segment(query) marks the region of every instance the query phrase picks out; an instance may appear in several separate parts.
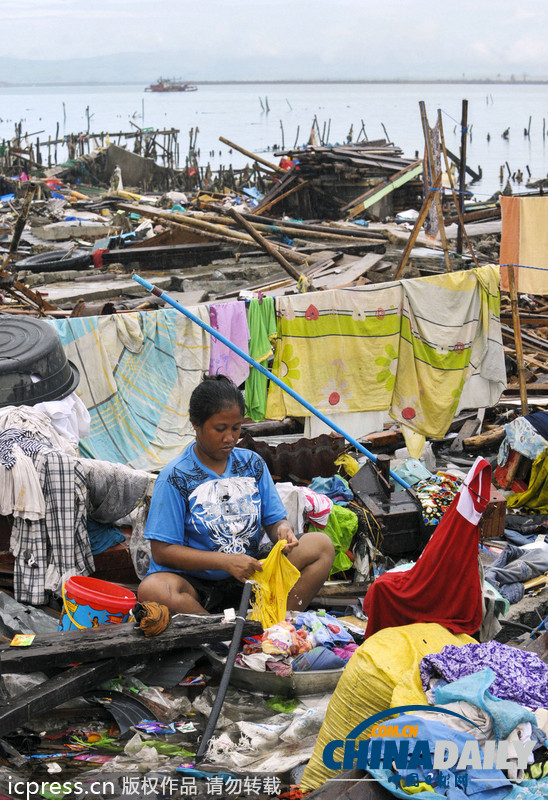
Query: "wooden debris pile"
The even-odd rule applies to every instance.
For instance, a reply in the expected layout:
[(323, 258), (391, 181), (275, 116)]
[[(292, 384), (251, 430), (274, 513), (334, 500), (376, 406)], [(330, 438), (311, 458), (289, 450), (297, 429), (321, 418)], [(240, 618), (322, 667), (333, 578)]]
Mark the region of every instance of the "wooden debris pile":
[(255, 213), (261, 213), (276, 206), (276, 214), (286, 213), (309, 219), (337, 219), (359, 217), (366, 209), (368, 218), (379, 219), (412, 208), (419, 208), (422, 200), (423, 188), (420, 176), (422, 172), (422, 161), (403, 158), (401, 149), (385, 140), (378, 140), (369, 142), (291, 150), (280, 153), (283, 163), (290, 168), (282, 178), (277, 177), (272, 188), (258, 207)]

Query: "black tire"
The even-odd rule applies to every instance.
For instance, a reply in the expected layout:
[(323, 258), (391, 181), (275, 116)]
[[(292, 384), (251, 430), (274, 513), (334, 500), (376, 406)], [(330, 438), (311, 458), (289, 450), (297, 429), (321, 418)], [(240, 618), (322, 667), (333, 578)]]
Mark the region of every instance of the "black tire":
[(92, 255), (83, 251), (74, 251), (70, 256), (63, 258), (67, 252), (66, 250), (55, 250), (40, 254), (28, 257), (18, 261), (16, 265), (17, 269), (26, 270), (36, 273), (70, 270), (83, 270), (89, 268), (92, 264)]

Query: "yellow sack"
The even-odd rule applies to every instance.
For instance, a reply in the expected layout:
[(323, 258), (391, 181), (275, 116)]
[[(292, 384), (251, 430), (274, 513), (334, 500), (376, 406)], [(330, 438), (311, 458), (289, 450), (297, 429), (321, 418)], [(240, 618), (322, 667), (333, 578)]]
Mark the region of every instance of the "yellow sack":
[[(437, 623), (416, 623), (410, 625), (383, 629), (370, 637), (353, 653), (338, 683), (330, 702), (312, 755), (302, 775), (300, 790), (306, 792), (316, 789), (339, 773), (324, 765), (322, 756), (324, 747), (333, 740), (344, 740), (349, 732), (358, 724), (374, 714), (399, 705), (427, 704), (419, 673), (419, 665), (422, 658), (427, 655), (440, 652), (446, 645), (462, 645), (476, 641), (466, 634), (454, 635)], [(365, 731), (358, 739), (366, 739), (369, 732)]]
[(253, 591), (254, 595), (252, 608), (251, 619), (259, 621), (265, 629), (285, 619), (287, 607), (287, 596), (300, 577), (300, 572), (287, 558), (282, 551), (287, 544), (287, 540), (281, 540), (276, 543), (266, 559), (262, 563), (263, 568), (261, 572), (255, 572), (250, 578), (253, 583)]

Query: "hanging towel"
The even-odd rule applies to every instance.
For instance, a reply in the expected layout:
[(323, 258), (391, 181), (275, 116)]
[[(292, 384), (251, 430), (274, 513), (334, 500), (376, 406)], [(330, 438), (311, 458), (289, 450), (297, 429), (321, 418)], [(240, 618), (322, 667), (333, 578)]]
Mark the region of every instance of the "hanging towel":
[[(210, 323), (213, 328), (221, 333), (234, 344), (238, 346), (244, 353), (249, 354), (249, 331), (244, 301), (236, 301), (210, 305)], [(216, 338), (212, 337), (211, 344), (209, 374), (222, 374), (228, 377), (239, 387), (249, 375), (249, 364), (232, 350)]]
[[(248, 310), (248, 321), (250, 337), (249, 348), (249, 355), (266, 368), (266, 362), (273, 352), (271, 339), (276, 333), (276, 322), (274, 302), (273, 297), (264, 297), (260, 303), (257, 299), (251, 299)], [(267, 398), (267, 392), (268, 378), (256, 369), (251, 369), (245, 385), (246, 414), (254, 421), (264, 420)]]
[(509, 291), (508, 277), (506, 265), (523, 265), (535, 269), (521, 268), (515, 269), (515, 284), (518, 292), (540, 295), (548, 295), (548, 227), (546, 223), (548, 219), (548, 197), (501, 197), (502, 225), (500, 252), (500, 265), (501, 289)]
[(482, 619), (482, 591), (478, 565), (479, 523), (490, 499), (491, 465), (484, 459), (478, 456), (459, 491), (446, 512), (421, 556), (413, 568), (404, 572), (388, 572), (379, 577), (368, 590), (364, 602), (364, 610), (368, 617), (366, 638), (384, 628), (405, 625), (419, 621), (439, 623), (453, 633), (473, 633), (479, 629)]
[(284, 620), (287, 608), (287, 597), (289, 592), (298, 581), (300, 573), (287, 558), (282, 551), (287, 544), (287, 540), (281, 540), (276, 543), (266, 559), (262, 563), (262, 572), (254, 572), (250, 579), (254, 582), (254, 597), (252, 607), (251, 619), (260, 621), (264, 630)]

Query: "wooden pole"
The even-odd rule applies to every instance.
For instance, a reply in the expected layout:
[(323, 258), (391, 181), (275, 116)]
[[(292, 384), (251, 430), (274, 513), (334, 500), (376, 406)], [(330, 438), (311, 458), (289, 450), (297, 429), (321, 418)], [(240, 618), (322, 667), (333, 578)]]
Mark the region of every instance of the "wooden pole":
[(219, 140), (227, 145), (232, 148), (237, 150), (255, 161), (264, 165), (278, 173), (285, 174), (286, 170), (258, 156), (221, 136), (220, 135)]
[(398, 280), (401, 276), (408, 262), (409, 256), (428, 213), (431, 204), (441, 182), (441, 173), (439, 173), (423, 203), (422, 207), (410, 237), (406, 246), (399, 265), (393, 280)]
[[(445, 145), (441, 110), (438, 110), (438, 118), (441, 144), (444, 157), (446, 172), (447, 173), (459, 222), (459, 232), (462, 228), (462, 233), (466, 240), (467, 246), (476, 266), (480, 267), (474, 249), (465, 231), (462, 205), (459, 198), (456, 194), (450, 168), (448, 156)], [(456, 248), (458, 252), (462, 252), (462, 246), (460, 251)], [(461, 193), (460, 198), (464, 197)]]
[(287, 261), (281, 253), (277, 250), (246, 220), (233, 207), (228, 210), (229, 215), (273, 258), (279, 263), (282, 267), (293, 279), (297, 281), (300, 291), (313, 290), (312, 284), (306, 279), (302, 281), (302, 274), (292, 265)]
[[(459, 199), (460, 217), (463, 218), (464, 208), (464, 199), (466, 172), (467, 141), (468, 129), (468, 103), (467, 99), (462, 99), (461, 130), (461, 147), (460, 158), (459, 181)], [(458, 254), (462, 254), (463, 244), (464, 227), (459, 218), (457, 234), (456, 250)]]
[(523, 346), (522, 342), (517, 291), (514, 269), (514, 265), (510, 264), (507, 268), (508, 272), (508, 280), (514, 330), (514, 336), (520, 393), (521, 405), (521, 411), (522, 417), (528, 413), (528, 401), (524, 368)]
[[(434, 193), (433, 199), (435, 203), (437, 212), (440, 236), (444, 253), (444, 259), (447, 272), (451, 272), (452, 268), (450, 262), (446, 236), (442, 205), (439, 190), (441, 186), (441, 171), (440, 173), (440, 180), (438, 184), (438, 188)], [(427, 153), (427, 159), (429, 167), (428, 174), (431, 181), (436, 177), (434, 171), (435, 167), (433, 157), (433, 152), (429, 126), (426, 114), (424, 101), (420, 101), (419, 105), (423, 130)]]

